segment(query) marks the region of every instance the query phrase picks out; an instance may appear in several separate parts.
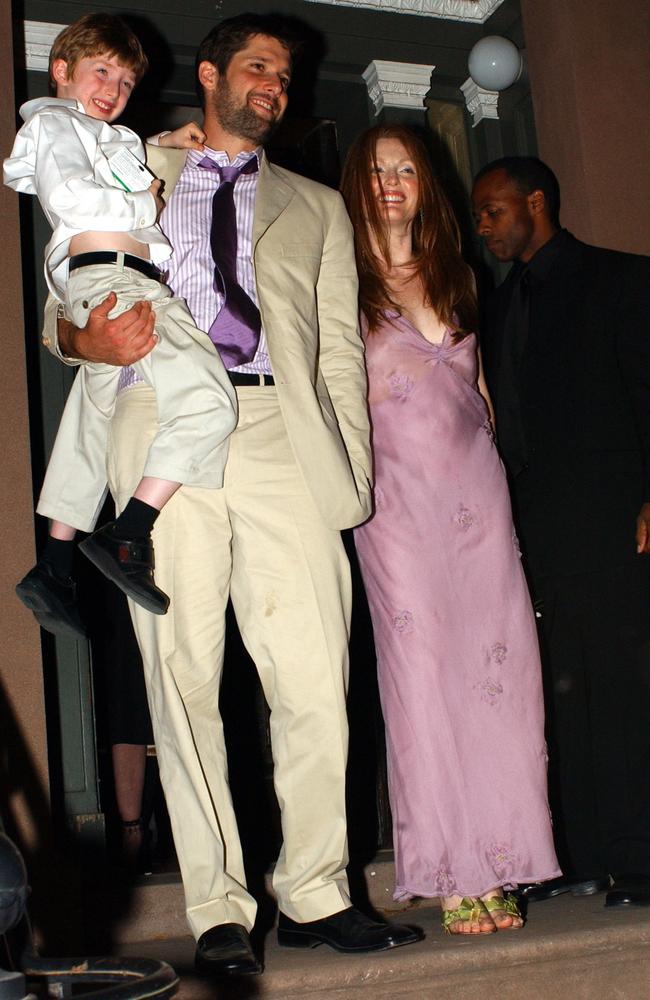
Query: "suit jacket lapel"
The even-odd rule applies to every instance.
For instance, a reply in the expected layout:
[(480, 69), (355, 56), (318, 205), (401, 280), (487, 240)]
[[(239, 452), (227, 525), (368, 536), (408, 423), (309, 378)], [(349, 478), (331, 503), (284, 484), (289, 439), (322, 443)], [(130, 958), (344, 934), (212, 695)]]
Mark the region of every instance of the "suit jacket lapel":
[(187, 150), (167, 148), (147, 144), (146, 150), (147, 156), (147, 164), (154, 174), (165, 181), (164, 197), (167, 201), (178, 180), (185, 164), (187, 154)]
[(256, 196), (253, 229), (253, 248), (255, 249), (259, 240), (286, 208), (294, 197), (294, 191), (268, 161), (263, 153), (260, 159), (260, 174)]

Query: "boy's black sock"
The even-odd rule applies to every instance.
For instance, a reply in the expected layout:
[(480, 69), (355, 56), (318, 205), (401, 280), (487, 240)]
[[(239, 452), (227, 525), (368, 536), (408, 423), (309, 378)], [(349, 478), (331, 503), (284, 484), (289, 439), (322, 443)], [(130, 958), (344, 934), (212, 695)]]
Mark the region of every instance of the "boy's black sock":
[(124, 510), (117, 518), (114, 526), (116, 535), (128, 540), (146, 537), (151, 533), (154, 524), (160, 512), (150, 505), (136, 498), (130, 498)]
[(56, 576), (62, 580), (67, 580), (71, 578), (75, 547), (75, 543), (74, 539), (68, 540), (62, 540), (48, 535), (48, 541), (40, 557), (40, 561), (47, 562)]

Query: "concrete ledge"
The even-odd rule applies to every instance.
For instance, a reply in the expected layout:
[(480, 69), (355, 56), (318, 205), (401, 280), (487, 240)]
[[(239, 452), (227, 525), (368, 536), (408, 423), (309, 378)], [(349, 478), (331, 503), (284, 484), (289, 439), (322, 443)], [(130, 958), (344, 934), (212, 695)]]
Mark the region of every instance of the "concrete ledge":
[[(128, 887), (112, 884), (99, 893), (103, 911), (106, 915), (105, 925), (110, 927), (112, 940), (118, 943), (125, 943), (163, 937), (180, 937), (187, 934), (184, 895), (179, 874), (145, 876), (136, 885)], [(413, 903), (397, 903), (392, 898), (394, 883), (394, 867), (392, 851), (383, 851), (362, 871), (370, 905), (379, 910), (396, 913), (422, 905), (431, 906), (431, 899)], [(268, 895), (273, 899), (270, 874), (265, 882)], [(95, 908), (96, 904), (94, 900), (88, 902)]]
[(135, 941), (185, 937), (189, 933), (185, 912), (185, 901), (180, 875), (172, 874), (147, 876), (134, 885), (125, 885), (118, 882), (102, 887), (97, 887), (96, 894), (87, 898), (84, 908), (85, 913), (92, 912), (91, 947), (96, 951), (103, 938), (119, 945)]
[(266, 972), (254, 981), (224, 986), (199, 980), (192, 971), (194, 944), (191, 938), (130, 944), (127, 953), (163, 958), (174, 966), (182, 978), (181, 1000), (207, 1000), (256, 997), (262, 1000), (364, 1000), (455, 1000), (488, 991), (501, 1000), (555, 1000), (563, 995), (575, 1000), (643, 1000), (650, 995), (650, 908), (604, 909), (604, 895), (577, 899), (567, 895), (530, 906), (529, 920), (523, 931), (511, 931), (476, 937), (443, 937), (437, 907), (422, 907), (400, 916), (403, 921), (420, 925), (427, 934), (424, 943), (374, 955), (342, 956), (324, 947), (308, 951), (280, 949), (272, 931), (264, 943)]

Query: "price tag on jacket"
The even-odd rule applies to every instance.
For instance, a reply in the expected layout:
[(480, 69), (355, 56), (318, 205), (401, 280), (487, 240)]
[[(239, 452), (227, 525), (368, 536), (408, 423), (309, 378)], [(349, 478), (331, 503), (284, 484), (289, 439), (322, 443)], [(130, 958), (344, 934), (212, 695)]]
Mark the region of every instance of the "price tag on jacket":
[(113, 175), (118, 182), (126, 191), (131, 192), (147, 190), (155, 178), (145, 165), (141, 163), (135, 155), (126, 147), (123, 147), (106, 155)]

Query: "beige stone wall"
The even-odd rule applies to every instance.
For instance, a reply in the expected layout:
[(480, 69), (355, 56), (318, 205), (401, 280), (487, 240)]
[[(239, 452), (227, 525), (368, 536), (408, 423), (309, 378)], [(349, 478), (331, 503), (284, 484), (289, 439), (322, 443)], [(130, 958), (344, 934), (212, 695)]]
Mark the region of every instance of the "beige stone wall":
[(646, 254), (650, 248), (650, 200), (648, 196), (648, 169), (650, 146), (647, 111), (650, 94), (650, 62), (648, 52), (650, 5), (644, 0), (521, 0), (522, 12), (540, 155), (556, 171), (562, 188), (563, 204), (562, 221), (576, 236), (599, 245)]
[[(7, 830), (16, 837), (28, 858), (41, 855), (49, 835), (49, 800), (40, 634), (32, 615), (18, 602), (13, 587), (34, 560), (34, 530), (25, 363), (18, 198), (14, 192), (0, 185), (0, 226), (3, 291), (2, 344), (3, 374), (0, 401), (0, 426), (2, 430), (2, 473), (0, 480), (0, 805)], [(0, 4), (0, 148), (5, 154), (9, 151), (15, 130), (11, 4)]]

